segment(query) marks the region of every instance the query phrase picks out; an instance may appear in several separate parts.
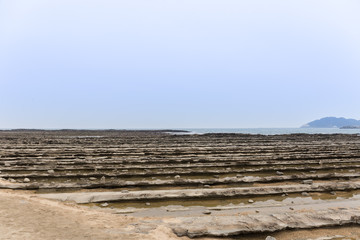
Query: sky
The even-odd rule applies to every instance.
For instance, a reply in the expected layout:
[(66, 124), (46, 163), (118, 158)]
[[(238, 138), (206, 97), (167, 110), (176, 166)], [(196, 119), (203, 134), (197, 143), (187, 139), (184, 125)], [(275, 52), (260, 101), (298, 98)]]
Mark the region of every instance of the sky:
[(360, 2), (355, 0), (142, 0), (0, 0), (0, 128), (193, 128), (240, 128), (297, 127), (321, 117), (332, 116), (360, 119)]

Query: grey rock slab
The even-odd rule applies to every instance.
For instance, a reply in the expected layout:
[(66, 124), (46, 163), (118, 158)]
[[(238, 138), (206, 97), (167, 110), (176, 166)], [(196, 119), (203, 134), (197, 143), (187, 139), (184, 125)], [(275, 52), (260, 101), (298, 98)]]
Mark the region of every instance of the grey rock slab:
[(142, 209), (130, 208), (126, 208), (128, 209), (123, 209), (117, 210), (113, 213), (115, 214), (130, 214), (141, 210)]
[[(37, 187), (34, 188), (34, 185), (23, 185), (22, 189), (52, 189), (75, 188), (96, 188), (101, 187), (110, 188), (119, 188), (129, 186), (149, 186), (174, 185), (178, 184), (191, 185), (199, 184), (206, 185), (220, 184), (237, 183), (244, 183), (267, 182), (281, 181), (292, 180), (301, 180), (310, 178), (313, 179), (345, 178), (353, 178), (360, 177), (360, 173), (325, 173), (327, 174), (295, 175), (272, 176), (264, 177), (260, 177), (248, 176), (239, 178), (235, 177), (231, 177), (214, 179), (187, 179), (183, 178), (171, 180), (159, 180), (159, 179), (148, 181), (149, 180), (129, 181), (123, 181), (119, 180), (103, 182), (91, 181), (84, 183), (51, 183), (53, 184), (45, 183), (38, 183)], [(26, 177), (38, 177), (41, 175), (27, 174), (26, 173)], [(4, 176), (0, 175), (0, 177), (7, 178), (11, 178), (8, 176)], [(62, 175), (50, 175), (55, 177), (59, 177)], [(85, 181), (87, 178), (79, 178)], [(8, 188), (4, 186), (3, 188)]]
[(16, 183), (17, 181), (15, 179), (9, 178), (9, 182), (12, 183)]
[(268, 236), (264, 239), (267, 240), (275, 240), (277, 239), (271, 236)]
[(40, 197), (65, 201), (74, 201), (78, 203), (105, 202), (124, 200), (169, 199), (211, 198), (244, 196), (292, 193), (321, 191), (328, 191), (328, 192), (337, 190), (360, 189), (360, 181), (355, 182), (340, 182), (320, 183), (309, 185), (300, 184), (279, 186), (250, 187), (238, 188), (223, 188), (201, 189), (162, 190), (132, 191), (127, 193), (121, 192), (94, 192), (72, 193), (39, 194)]
[(321, 227), (326, 227), (339, 226), (347, 224), (357, 223), (360, 218), (360, 210), (354, 208), (352, 209), (332, 209), (316, 211), (305, 211), (268, 214), (267, 215), (259, 213), (250, 215), (226, 216), (183, 217), (176, 219), (180, 222), (171, 225), (171, 227), (177, 236), (187, 236), (191, 238), (196, 237), (228, 237), (243, 234), (256, 233), (273, 232), (288, 229), (309, 229)]
[(303, 184), (313, 184), (313, 180), (309, 179), (307, 180), (303, 180)]
[(348, 239), (350, 240), (350, 238), (346, 238), (346, 236), (340, 235), (336, 235), (334, 236), (326, 237), (322, 237), (314, 239), (306, 239), (309, 240), (333, 240), (344, 239), (344, 240)]

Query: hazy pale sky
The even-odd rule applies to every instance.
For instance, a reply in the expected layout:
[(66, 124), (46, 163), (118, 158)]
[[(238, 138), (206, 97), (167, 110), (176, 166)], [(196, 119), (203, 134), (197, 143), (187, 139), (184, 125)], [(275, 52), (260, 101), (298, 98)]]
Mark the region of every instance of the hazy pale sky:
[(0, 128), (135, 128), (228, 127), (297, 127), (312, 120), (327, 116), (339, 116), (360, 119), (360, 0), (157, 0), (60, 0), (0, 0)]

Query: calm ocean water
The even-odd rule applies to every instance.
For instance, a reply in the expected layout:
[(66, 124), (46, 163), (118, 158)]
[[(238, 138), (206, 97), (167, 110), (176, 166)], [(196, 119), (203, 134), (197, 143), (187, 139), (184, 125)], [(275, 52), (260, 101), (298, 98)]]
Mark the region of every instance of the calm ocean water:
[[(234, 133), (255, 134), (267, 135), (288, 134), (300, 133), (311, 134), (338, 134), (336, 133), (345, 134), (360, 134), (360, 129), (349, 129), (327, 128), (168, 128), (166, 129), (183, 130), (189, 131), (189, 133), (172, 133), (175, 134), (194, 134), (217, 133)], [(144, 128), (142, 129), (138, 128), (136, 129), (126, 129), (129, 130), (158, 130), (156, 129)], [(101, 129), (89, 129), (92, 130), (103, 130)], [(0, 129), (1, 130), (12, 130), (10, 129)], [(50, 130), (59, 130), (57, 129), (47, 129)], [(118, 129), (121, 130), (127, 130), (125, 129)]]
[(313, 134), (333, 134), (337, 133), (348, 134), (360, 134), (360, 129), (348, 129), (328, 128), (185, 128), (180, 130), (185, 130), (189, 131), (194, 134), (215, 133), (233, 133), (256, 134), (269, 135), (284, 134), (300, 133)]

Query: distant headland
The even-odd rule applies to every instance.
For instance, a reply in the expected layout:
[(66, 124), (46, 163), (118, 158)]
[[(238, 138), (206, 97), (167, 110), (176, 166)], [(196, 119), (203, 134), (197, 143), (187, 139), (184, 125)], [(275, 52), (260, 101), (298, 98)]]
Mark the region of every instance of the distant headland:
[(338, 118), (336, 117), (327, 117), (323, 118), (320, 118), (322, 119), (312, 121), (300, 127), (303, 128), (332, 128), (351, 129), (355, 129), (360, 128), (360, 120), (343, 118), (343, 117)]

